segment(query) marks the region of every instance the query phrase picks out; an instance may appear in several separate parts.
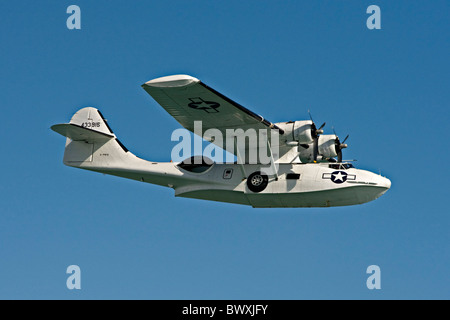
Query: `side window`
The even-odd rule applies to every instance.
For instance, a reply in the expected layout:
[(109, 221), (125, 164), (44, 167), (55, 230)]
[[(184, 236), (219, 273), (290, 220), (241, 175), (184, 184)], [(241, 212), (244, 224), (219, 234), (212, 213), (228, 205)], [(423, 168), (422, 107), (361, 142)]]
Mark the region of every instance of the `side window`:
[(231, 179), (233, 171), (233, 169), (225, 169), (223, 175), (223, 179)]
[(204, 157), (197, 156), (193, 156), (185, 160), (179, 164), (178, 163), (178, 167), (189, 172), (196, 173), (202, 173), (208, 170), (214, 163), (211, 159)]
[(286, 179), (295, 180), (301, 179), (300, 178), (300, 174), (293, 173), (289, 173), (286, 175)]

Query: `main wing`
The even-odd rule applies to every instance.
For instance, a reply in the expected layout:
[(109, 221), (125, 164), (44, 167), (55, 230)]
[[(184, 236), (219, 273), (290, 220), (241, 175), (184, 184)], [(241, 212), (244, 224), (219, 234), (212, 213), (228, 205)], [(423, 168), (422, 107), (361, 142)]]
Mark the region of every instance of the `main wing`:
[(271, 129), (278, 130), (283, 133), (281, 129), (261, 116), (251, 111), (208, 86), (196, 78), (186, 75), (173, 75), (152, 80), (142, 85), (146, 92), (150, 94), (160, 105), (184, 127), (194, 133), (194, 121), (202, 121), (202, 126), (203, 132), (214, 128), (220, 130), (224, 138), (226, 133), (226, 129), (236, 129), (240, 128), (244, 130), (251, 128), (256, 130), (261, 129)]

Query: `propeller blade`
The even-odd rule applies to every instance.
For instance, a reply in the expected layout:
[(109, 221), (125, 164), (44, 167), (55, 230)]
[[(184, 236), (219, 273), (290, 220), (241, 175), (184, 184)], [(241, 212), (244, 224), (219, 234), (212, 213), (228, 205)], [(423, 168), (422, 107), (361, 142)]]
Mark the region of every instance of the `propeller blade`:
[(319, 154), (318, 147), (318, 143), (319, 135), (324, 133), (323, 129), (322, 131), (323, 127), (327, 124), (326, 123), (325, 121), (317, 130), (317, 128), (312, 117), (310, 110), (308, 108), (308, 113), (312, 122), (312, 127), (313, 147), (313, 158), (314, 162), (317, 162), (317, 159)]
[(313, 159), (315, 163), (317, 161), (318, 153), (318, 138), (317, 136), (314, 140), (313, 145)]
[(308, 113), (310, 117), (310, 119), (313, 123), (314, 122), (311, 115), (310, 111), (308, 108)]
[(345, 142), (348, 138), (349, 136), (348, 134), (342, 142), (342, 144), (345, 144)]

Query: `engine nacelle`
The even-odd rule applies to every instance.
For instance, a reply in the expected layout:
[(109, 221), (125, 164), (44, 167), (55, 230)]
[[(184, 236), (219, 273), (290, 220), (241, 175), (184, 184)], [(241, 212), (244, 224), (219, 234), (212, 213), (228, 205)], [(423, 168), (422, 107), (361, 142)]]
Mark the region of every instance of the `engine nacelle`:
[(325, 158), (333, 158), (337, 156), (336, 147), (336, 140), (337, 136), (333, 134), (334, 135), (320, 135), (318, 141), (318, 151), (319, 155), (321, 155)]
[(301, 144), (309, 144), (313, 142), (312, 129), (313, 122), (310, 120), (307, 120), (303, 121), (296, 121), (294, 122), (293, 131), (293, 137), (294, 141), (298, 141), (300, 145)]
[(298, 144), (305, 145), (311, 144), (313, 141), (313, 135), (312, 131), (313, 127), (313, 122), (310, 120), (305, 120), (303, 121), (294, 121), (279, 123), (275, 123), (278, 127), (284, 130), (284, 134), (287, 143), (294, 142), (298, 142)]

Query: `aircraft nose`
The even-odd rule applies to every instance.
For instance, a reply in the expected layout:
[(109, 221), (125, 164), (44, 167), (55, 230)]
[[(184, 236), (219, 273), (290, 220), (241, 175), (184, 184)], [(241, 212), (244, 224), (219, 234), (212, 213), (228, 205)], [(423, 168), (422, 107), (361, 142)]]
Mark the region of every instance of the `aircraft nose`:
[(378, 180), (377, 185), (381, 187), (381, 192), (379, 192), (378, 197), (379, 197), (384, 194), (390, 189), (391, 185), (391, 181), (387, 178), (380, 176), (378, 176)]
[(390, 189), (391, 185), (391, 181), (387, 178), (377, 175), (376, 182), (377, 188), (376, 188), (377, 190), (375, 198), (376, 199), (384, 194)]
[(383, 177), (380, 177), (380, 180), (379, 185), (387, 189), (390, 189), (391, 185), (391, 181), (387, 178)]

